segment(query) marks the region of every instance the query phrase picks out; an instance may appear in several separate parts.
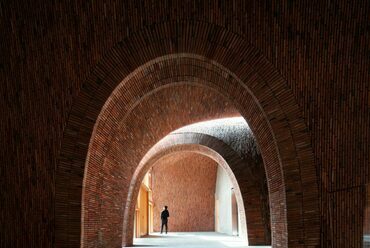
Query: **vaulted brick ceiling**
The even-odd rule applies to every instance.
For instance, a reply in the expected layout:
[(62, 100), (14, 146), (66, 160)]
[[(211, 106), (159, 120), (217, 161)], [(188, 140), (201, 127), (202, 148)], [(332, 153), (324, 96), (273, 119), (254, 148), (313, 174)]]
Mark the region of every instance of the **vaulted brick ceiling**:
[[(169, 80), (205, 84), (224, 93), (239, 106), (233, 104), (248, 121), (261, 147), (261, 151), (267, 166), (279, 172), (271, 178), (273, 202), (282, 199), (272, 219), (276, 245), (296, 247), (360, 247), (362, 242), (363, 209), (365, 204), (365, 185), (369, 183), (370, 139), (369, 43), (370, 37), (368, 15), (370, 5), (369, 1), (260, 1), (126, 1), (90, 2), (46, 1), (42, 3), (7, 1), (0, 4), (0, 27), (2, 39), (0, 45), (1, 105), (3, 120), (0, 124), (2, 147), (0, 152), (3, 163), (1, 200), (4, 204), (1, 217), (0, 247), (76, 247), (80, 245), (80, 226), (82, 189), (86, 157), (100, 154), (88, 154), (89, 140), (108, 139), (118, 143), (124, 133), (102, 133), (95, 137), (94, 125), (99, 122), (98, 116), (116, 87), (133, 71), (140, 82), (120, 97), (129, 102), (135, 102), (148, 85), (153, 89)], [(196, 59), (176, 59), (153, 63), (153, 67), (145, 67), (145, 63), (170, 54), (180, 57), (184, 52), (207, 58), (205, 64)], [(173, 130), (150, 131), (145, 124), (145, 117), (134, 126), (126, 125), (128, 131), (143, 128), (158, 138)], [(227, 111), (210, 112), (201, 109), (195, 121), (224, 116)], [(174, 129), (189, 122), (184, 119), (160, 115), (162, 123), (171, 122)], [(240, 79), (244, 87), (232, 87), (234, 78)], [(245, 88), (252, 96), (243, 97)], [(147, 143), (148, 147), (155, 143), (154, 139)], [(111, 112), (111, 117), (123, 114)], [(138, 160), (141, 155), (134, 155), (133, 159)], [(155, 120), (152, 126), (161, 126)], [(217, 63), (228, 70), (219, 69)], [(109, 125), (116, 125), (114, 118)]]

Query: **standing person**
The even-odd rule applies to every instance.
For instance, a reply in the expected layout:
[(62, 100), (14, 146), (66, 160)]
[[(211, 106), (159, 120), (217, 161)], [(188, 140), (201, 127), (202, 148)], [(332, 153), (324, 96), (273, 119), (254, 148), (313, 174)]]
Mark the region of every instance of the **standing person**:
[(163, 226), (165, 226), (166, 232), (167, 235), (168, 227), (168, 223), (169, 211), (167, 210), (168, 206), (164, 206), (163, 211), (161, 213), (161, 235), (163, 231)]

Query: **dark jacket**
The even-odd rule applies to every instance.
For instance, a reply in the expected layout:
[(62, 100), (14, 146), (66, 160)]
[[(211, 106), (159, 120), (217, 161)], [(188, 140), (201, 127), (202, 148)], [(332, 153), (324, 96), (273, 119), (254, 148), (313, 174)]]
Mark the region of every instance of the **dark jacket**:
[(161, 214), (161, 219), (163, 220), (167, 220), (167, 219), (169, 216), (169, 211), (166, 209), (162, 211)]

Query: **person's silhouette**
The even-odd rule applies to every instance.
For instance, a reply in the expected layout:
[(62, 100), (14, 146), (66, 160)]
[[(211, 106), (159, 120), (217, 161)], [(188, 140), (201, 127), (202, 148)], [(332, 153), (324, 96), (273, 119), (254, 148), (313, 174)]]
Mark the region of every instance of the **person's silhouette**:
[(167, 235), (168, 229), (168, 223), (169, 211), (166, 209), (169, 207), (165, 206), (164, 205), (163, 211), (161, 213), (161, 235), (163, 232), (163, 228), (165, 225), (165, 231)]

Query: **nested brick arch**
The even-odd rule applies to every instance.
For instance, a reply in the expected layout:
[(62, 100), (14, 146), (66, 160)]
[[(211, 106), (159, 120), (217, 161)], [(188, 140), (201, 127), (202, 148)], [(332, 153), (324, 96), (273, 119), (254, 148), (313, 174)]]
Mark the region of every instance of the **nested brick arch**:
[[(122, 221), (128, 186), (136, 167), (146, 152), (159, 140), (171, 131), (186, 124), (218, 116), (235, 114), (230, 105), (234, 106), (248, 122), (258, 142), (265, 165), (268, 182), (271, 212), (272, 246), (290, 246), (299, 247), (319, 245), (319, 221), (317, 183), (315, 167), (309, 137), (299, 109), (285, 81), (271, 64), (267, 62), (259, 52), (242, 38), (220, 27), (204, 23), (200, 24), (202, 32), (191, 23), (183, 22), (180, 29), (176, 23), (162, 23), (132, 35), (114, 48), (99, 64), (84, 85), (74, 105), (65, 131), (57, 174), (56, 197), (56, 242), (58, 246), (78, 247), (80, 238), (83, 246), (106, 246), (119, 247), (122, 243)], [(173, 90), (177, 84), (185, 82), (201, 91), (203, 96), (216, 92), (216, 99), (227, 98), (220, 104), (205, 96), (203, 104), (227, 108), (223, 111), (206, 111), (200, 107), (194, 93), (190, 98), (193, 102), (184, 107), (186, 114), (175, 108), (168, 109), (162, 104), (158, 104), (149, 119), (145, 118), (147, 112), (143, 109), (153, 107), (147, 99), (159, 96), (168, 100), (168, 95), (161, 93)], [(180, 99), (188, 91), (181, 91), (171, 100), (174, 107), (181, 108), (178, 103), (187, 104)], [(84, 221), (81, 226), (81, 213)]]
[[(168, 135), (161, 140), (150, 149), (140, 162), (132, 178), (125, 208), (123, 232), (128, 234), (123, 243), (131, 243), (133, 238), (131, 230), (133, 230), (133, 219), (135, 208), (135, 204), (142, 180), (149, 169), (154, 166), (161, 160), (168, 156), (172, 156), (177, 153), (189, 152), (196, 153), (209, 157), (222, 167), (228, 175), (232, 183), (235, 190), (240, 217), (241, 225), (239, 236), (249, 241), (249, 245), (269, 245), (271, 241), (270, 237), (270, 231), (266, 226), (264, 215), (261, 211), (261, 200), (259, 187), (263, 178), (259, 178), (255, 176), (249, 166), (249, 162), (244, 159), (234, 150), (220, 139), (204, 133), (174, 133)], [(252, 221), (248, 226), (248, 220)]]
[[(113, 123), (117, 125), (111, 128), (111, 123), (95, 133), (98, 139), (90, 145), (95, 147), (92, 154), (88, 153), (87, 168), (85, 175), (82, 216), (83, 234), (82, 245), (89, 247), (97, 243), (102, 246), (116, 246), (128, 235), (132, 235), (133, 228), (127, 233), (122, 231), (124, 205), (127, 198), (127, 189), (133, 172), (144, 155), (158, 140), (171, 131), (183, 125), (208, 119), (237, 114), (233, 107), (221, 96), (206, 88), (173, 81), (170, 87), (164, 85), (140, 98), (129, 111), (112, 110), (117, 115)], [(92, 230), (92, 236), (88, 238), (87, 234)], [(124, 242), (123, 245), (130, 245), (132, 238), (129, 243)], [(117, 105), (118, 109), (127, 105)], [(104, 120), (109, 121), (109, 114)], [(94, 210), (93, 214), (89, 215), (90, 210)], [(100, 202), (95, 201), (98, 197)]]

